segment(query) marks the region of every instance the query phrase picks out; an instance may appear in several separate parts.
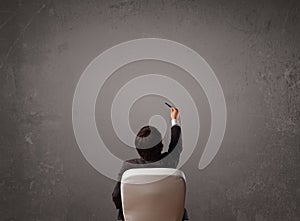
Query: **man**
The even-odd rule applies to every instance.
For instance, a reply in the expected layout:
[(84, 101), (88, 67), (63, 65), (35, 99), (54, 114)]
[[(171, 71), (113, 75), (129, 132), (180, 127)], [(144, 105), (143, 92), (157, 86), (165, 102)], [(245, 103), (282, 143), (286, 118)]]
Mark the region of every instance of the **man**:
[[(163, 148), (162, 137), (159, 131), (155, 127), (149, 126), (145, 126), (141, 128), (136, 137), (135, 142), (136, 149), (139, 154), (141, 158), (128, 160), (124, 162), (122, 167), (118, 175), (118, 181), (116, 185), (112, 194), (112, 198), (114, 202), (117, 209), (119, 209), (118, 220), (124, 220), (122, 208), (121, 195), (120, 189), (121, 181), (122, 176), (125, 171), (132, 168), (145, 168), (162, 167), (175, 168), (177, 167), (182, 149), (182, 145), (181, 130), (179, 118), (179, 112), (177, 108), (171, 106), (170, 111), (172, 128), (171, 126), (171, 140), (169, 144), (169, 148), (167, 152), (161, 153)], [(188, 220), (187, 213), (185, 209), (183, 220)]]

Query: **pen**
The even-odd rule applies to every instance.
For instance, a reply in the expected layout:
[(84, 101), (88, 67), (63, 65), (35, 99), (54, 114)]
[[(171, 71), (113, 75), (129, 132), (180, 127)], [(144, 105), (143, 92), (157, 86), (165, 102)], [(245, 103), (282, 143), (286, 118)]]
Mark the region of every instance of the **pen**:
[(172, 106), (166, 102), (165, 103), (170, 109)]

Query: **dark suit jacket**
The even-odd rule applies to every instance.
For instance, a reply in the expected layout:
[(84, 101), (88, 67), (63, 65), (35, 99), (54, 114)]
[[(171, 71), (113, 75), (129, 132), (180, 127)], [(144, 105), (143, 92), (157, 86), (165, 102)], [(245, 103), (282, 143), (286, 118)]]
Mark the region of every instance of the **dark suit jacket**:
[[(125, 161), (118, 175), (118, 181), (116, 185), (112, 194), (112, 198), (114, 203), (116, 207), (119, 211), (118, 216), (118, 220), (124, 220), (122, 208), (121, 195), (120, 189), (121, 181), (122, 176), (125, 171), (132, 168), (153, 168), (157, 167), (168, 168), (176, 168), (179, 162), (180, 154), (182, 151), (182, 145), (181, 128), (178, 124), (171, 127), (171, 138), (168, 150), (167, 152), (163, 153), (156, 159), (152, 161), (147, 161), (142, 158), (137, 159), (133, 159)], [(183, 219), (188, 220), (187, 210), (185, 210)]]

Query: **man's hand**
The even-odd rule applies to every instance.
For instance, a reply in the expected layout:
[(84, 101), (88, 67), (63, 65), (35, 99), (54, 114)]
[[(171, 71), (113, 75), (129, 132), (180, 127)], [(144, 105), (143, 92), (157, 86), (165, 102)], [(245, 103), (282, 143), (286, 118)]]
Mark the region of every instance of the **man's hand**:
[(173, 107), (171, 107), (170, 110), (171, 119), (178, 119), (179, 115), (179, 112), (177, 108)]

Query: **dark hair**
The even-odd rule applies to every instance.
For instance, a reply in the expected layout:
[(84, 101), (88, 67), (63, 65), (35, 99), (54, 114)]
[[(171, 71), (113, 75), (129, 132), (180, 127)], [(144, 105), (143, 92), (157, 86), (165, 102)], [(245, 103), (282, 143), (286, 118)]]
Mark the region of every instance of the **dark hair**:
[(161, 134), (155, 127), (146, 125), (148, 126), (146, 126), (142, 127), (139, 132), (138, 132), (135, 140), (135, 144), (137, 151), (142, 158), (149, 161), (154, 161), (159, 160), (161, 153), (163, 145), (162, 142), (162, 138)]

